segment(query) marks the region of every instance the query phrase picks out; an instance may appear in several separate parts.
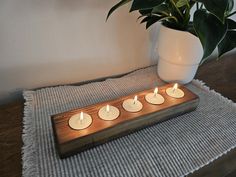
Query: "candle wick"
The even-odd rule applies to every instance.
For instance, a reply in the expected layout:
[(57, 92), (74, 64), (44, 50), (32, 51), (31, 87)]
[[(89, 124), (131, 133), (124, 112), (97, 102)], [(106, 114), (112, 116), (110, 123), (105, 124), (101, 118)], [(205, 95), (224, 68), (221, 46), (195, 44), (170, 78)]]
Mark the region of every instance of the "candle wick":
[(80, 124), (84, 123), (83, 122), (83, 118), (80, 117)]
[(176, 90), (174, 87), (172, 91), (174, 94)]

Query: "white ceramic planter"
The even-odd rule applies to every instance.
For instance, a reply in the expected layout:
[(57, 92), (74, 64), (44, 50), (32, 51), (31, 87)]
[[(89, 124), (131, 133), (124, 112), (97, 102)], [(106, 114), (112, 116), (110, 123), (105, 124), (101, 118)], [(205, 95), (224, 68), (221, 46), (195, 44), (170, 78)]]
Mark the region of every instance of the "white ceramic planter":
[(161, 24), (157, 42), (157, 50), (159, 58), (158, 65), (158, 73), (161, 79), (167, 82), (177, 82), (183, 84), (185, 84), (193, 80), (200, 62), (203, 55), (203, 50), (200, 41), (197, 37), (193, 35), (188, 32), (171, 29), (162, 25)]

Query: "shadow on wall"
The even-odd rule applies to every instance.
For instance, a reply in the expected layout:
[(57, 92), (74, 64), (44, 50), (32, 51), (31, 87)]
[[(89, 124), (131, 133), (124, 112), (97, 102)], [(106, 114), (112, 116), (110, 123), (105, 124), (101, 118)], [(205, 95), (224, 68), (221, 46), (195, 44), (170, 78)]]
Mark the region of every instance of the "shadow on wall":
[[(101, 80), (106, 77), (111, 77), (122, 74), (126, 73), (128, 70), (120, 70), (120, 67), (116, 67), (124, 63), (124, 59), (114, 60), (117, 62), (109, 62), (109, 59), (101, 60), (96, 59), (92, 65), (88, 64), (86, 61), (92, 59), (87, 59), (70, 61), (66, 61), (54, 63), (49, 63), (33, 65), (19, 66), (9, 69), (0, 69), (0, 80), (4, 82), (1, 85), (1, 89), (0, 96), (1, 100), (0, 105), (10, 102), (17, 99), (22, 99), (22, 91), (29, 89), (36, 89), (51, 86), (63, 85), (72, 84), (77, 85), (81, 83), (85, 83), (91, 80)], [(127, 62), (127, 67), (132, 69), (128, 71), (129, 72), (139, 67), (133, 67), (133, 62)], [(14, 89), (8, 89), (12, 87)], [(96, 74), (99, 73), (99, 76)], [(17, 88), (15, 87), (17, 84)]]

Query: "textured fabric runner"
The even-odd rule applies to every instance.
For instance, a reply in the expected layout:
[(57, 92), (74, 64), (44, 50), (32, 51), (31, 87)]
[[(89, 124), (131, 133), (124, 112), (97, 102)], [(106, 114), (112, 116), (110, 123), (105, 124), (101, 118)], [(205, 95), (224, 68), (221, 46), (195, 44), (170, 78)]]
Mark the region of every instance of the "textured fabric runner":
[(136, 132), (126, 136), (109, 142), (71, 157), (61, 160), (58, 156), (55, 149), (52, 128), (50, 119), (50, 115), (52, 115), (103, 101), (108, 100), (163, 84), (157, 76), (156, 70), (156, 66), (136, 71), (121, 78), (113, 79), (109, 79), (103, 82), (97, 82), (80, 86), (64, 86), (47, 88), (34, 91), (25, 91), (24, 96), (25, 100), (23, 140), (24, 141), (23, 152), (23, 176), (28, 177), (36, 176), (45, 177), (55, 176), (56, 177), (126, 177), (133, 176), (148, 177), (183, 176), (191, 173), (218, 158), (232, 149), (236, 147), (236, 106), (233, 102), (210, 90), (199, 81), (195, 81), (187, 86), (191, 90), (200, 96), (200, 104), (197, 110)]

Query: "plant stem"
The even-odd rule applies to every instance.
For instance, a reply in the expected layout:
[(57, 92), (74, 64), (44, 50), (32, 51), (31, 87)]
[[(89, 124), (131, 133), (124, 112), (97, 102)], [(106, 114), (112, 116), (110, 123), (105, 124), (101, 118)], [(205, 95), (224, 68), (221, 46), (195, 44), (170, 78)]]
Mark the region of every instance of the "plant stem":
[(228, 17), (232, 16), (236, 14), (236, 11), (235, 11), (230, 14), (226, 16)]
[(178, 23), (178, 19), (176, 17), (172, 16), (167, 16), (169, 17), (166, 17), (160, 20), (173, 19), (174, 19), (176, 23)]
[[(165, 17), (160, 20), (171, 19), (175, 20), (176, 23), (178, 23), (178, 19), (176, 17), (172, 16), (169, 16), (169, 15)], [(152, 16), (155, 16), (160, 17), (160, 16), (156, 14), (152, 14)]]
[(170, 1), (177, 11), (181, 17), (182, 18), (184, 19), (183, 15), (178, 8), (173, 0), (170, 0)]

